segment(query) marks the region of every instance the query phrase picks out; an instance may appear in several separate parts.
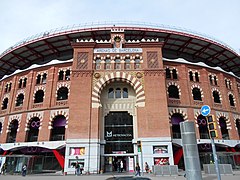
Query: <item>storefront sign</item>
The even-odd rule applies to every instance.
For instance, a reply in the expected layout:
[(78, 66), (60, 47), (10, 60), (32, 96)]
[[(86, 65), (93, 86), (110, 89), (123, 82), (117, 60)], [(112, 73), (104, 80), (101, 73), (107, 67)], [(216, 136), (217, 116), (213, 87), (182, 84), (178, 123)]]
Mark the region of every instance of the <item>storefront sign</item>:
[(95, 50), (94, 48), (94, 53), (142, 53), (142, 48), (96, 48)]

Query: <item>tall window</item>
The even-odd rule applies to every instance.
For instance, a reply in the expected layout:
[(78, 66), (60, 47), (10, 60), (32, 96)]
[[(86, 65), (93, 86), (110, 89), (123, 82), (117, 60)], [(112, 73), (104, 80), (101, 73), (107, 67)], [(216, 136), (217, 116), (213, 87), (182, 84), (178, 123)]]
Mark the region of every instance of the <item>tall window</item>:
[(43, 90), (39, 90), (35, 93), (34, 102), (35, 103), (39, 103), (43, 102), (44, 96), (44, 91)]
[(198, 82), (199, 82), (199, 73), (197, 72), (195, 72), (195, 81)]
[(59, 115), (57, 116), (53, 119), (51, 132), (50, 135), (50, 141), (66, 140), (65, 139), (65, 133), (66, 119), (63, 115)]
[(240, 139), (240, 119), (236, 119), (236, 125), (239, 137)]
[(115, 69), (120, 70), (121, 68), (121, 60), (120, 59), (116, 59), (115, 62)]
[(111, 60), (110, 59), (106, 59), (105, 62), (105, 68), (106, 70), (110, 70), (111, 68)]
[(101, 68), (101, 59), (97, 59), (95, 64), (95, 68), (96, 70), (100, 70)]
[(221, 103), (220, 96), (218, 91), (213, 91), (214, 104), (215, 103)]
[(167, 79), (171, 79), (171, 73), (169, 68), (166, 68), (165, 72), (166, 70), (166, 77)]
[(127, 88), (123, 88), (123, 98), (128, 98), (128, 89)]
[(24, 99), (24, 95), (22, 93), (17, 96), (15, 107), (16, 106), (22, 106), (23, 104)]
[(171, 69), (167, 67), (165, 70), (166, 74), (166, 79), (178, 79), (178, 74), (176, 69), (174, 68)]
[(175, 69), (172, 70), (173, 75), (173, 79), (178, 79), (177, 70)]
[(115, 93), (115, 98), (121, 98), (121, 89), (120, 88), (116, 88)]
[(18, 84), (18, 88), (22, 88), (22, 79), (20, 79)]
[(178, 86), (172, 85), (171, 84), (168, 88), (169, 99), (170, 98), (180, 99), (179, 98), (179, 91), (177, 87)]
[(181, 114), (177, 113), (176, 113), (171, 116), (172, 132), (172, 137), (175, 138), (179, 138), (177, 139), (181, 138), (180, 123), (181, 122), (185, 121), (184, 120)]
[(191, 70), (189, 73), (189, 77), (190, 81), (193, 81), (193, 72)]
[(40, 119), (37, 117), (33, 117), (30, 121), (28, 125), (28, 129), (26, 135), (26, 142), (33, 142), (38, 140), (39, 129), (40, 125)]
[(130, 59), (128, 58), (126, 59), (125, 60), (125, 68), (126, 70), (131, 69)]
[(209, 139), (210, 137), (209, 138), (208, 126), (207, 121), (205, 116), (201, 115), (200, 114), (197, 118), (197, 122), (199, 126), (199, 131), (200, 139)]
[(63, 80), (64, 78), (64, 71), (62, 69), (59, 73), (58, 78), (58, 80)]
[(235, 106), (234, 99), (233, 95), (231, 94), (229, 94), (229, 100), (230, 106)]
[(140, 59), (135, 59), (135, 69), (140, 69), (141, 68), (140, 65)]
[(224, 117), (220, 117), (219, 119), (219, 123), (221, 128), (222, 138), (228, 140), (229, 138), (229, 133), (227, 127), (226, 121)]
[(196, 100), (202, 101), (201, 93), (200, 89), (195, 87), (195, 88), (192, 89), (193, 99)]
[(113, 88), (109, 88), (108, 93), (108, 98), (114, 98), (114, 89)]
[(3, 110), (7, 109), (8, 105), (8, 101), (9, 101), (7, 97), (3, 100), (2, 105), (2, 110)]
[(7, 141), (6, 139), (7, 143), (12, 143), (16, 142), (17, 131), (18, 127), (18, 120), (14, 119), (16, 120), (12, 120), (8, 128), (10, 131), (9, 133), (8, 131), (7, 137)]
[(57, 94), (57, 100), (64, 100), (68, 99), (68, 88), (66, 87), (62, 87), (58, 89)]
[(66, 70), (65, 75), (65, 80), (68, 80), (66, 81), (70, 80), (70, 70), (68, 70), (70, 69)]

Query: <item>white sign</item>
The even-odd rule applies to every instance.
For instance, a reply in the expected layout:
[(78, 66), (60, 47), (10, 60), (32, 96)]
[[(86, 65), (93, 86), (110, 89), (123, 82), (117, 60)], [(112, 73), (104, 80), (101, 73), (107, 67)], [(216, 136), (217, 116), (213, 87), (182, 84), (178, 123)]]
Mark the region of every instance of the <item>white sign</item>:
[(129, 157), (129, 172), (134, 172), (134, 169), (133, 158)]
[(94, 53), (142, 53), (142, 48), (96, 48), (95, 50), (94, 48)]

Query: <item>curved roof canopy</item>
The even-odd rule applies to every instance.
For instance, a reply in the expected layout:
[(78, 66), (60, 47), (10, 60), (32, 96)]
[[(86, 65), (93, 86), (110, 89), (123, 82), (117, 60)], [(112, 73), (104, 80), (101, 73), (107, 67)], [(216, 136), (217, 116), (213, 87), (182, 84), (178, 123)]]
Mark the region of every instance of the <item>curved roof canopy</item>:
[(11, 74), (18, 69), (23, 70), (34, 64), (45, 64), (54, 59), (65, 60), (72, 58), (73, 50), (70, 43), (77, 40), (75, 39), (91, 40), (89, 39), (98, 40), (110, 40), (111, 28), (120, 28), (124, 30), (126, 40), (156, 39), (157, 38), (164, 43), (163, 48), (163, 56), (170, 59), (183, 58), (190, 62), (196, 63), (199, 62), (203, 62), (212, 67), (219, 67), (228, 72), (232, 72), (236, 76), (240, 77), (240, 56), (233, 50), (225, 44), (204, 36), (181, 30), (181, 31), (169, 28), (165, 28), (142, 26), (126, 25), (128, 26), (118, 25), (102, 25), (104, 26), (90, 27), (72, 27), (66, 30), (62, 29), (52, 32), (46, 32), (21, 42), (10, 48), (0, 55), (0, 79), (5, 75)]

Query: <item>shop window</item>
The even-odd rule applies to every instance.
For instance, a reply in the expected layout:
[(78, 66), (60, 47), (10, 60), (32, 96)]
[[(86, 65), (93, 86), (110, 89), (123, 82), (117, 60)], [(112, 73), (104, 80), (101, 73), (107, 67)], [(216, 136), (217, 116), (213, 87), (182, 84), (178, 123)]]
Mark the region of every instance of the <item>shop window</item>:
[(179, 98), (179, 91), (177, 87), (178, 86), (172, 85), (171, 84), (168, 88), (169, 99), (170, 98), (180, 99)]
[(8, 100), (9, 102), (8, 98), (5, 98), (2, 103), (2, 110), (3, 110), (7, 109), (8, 105)]
[(193, 99), (196, 100), (202, 101), (201, 92), (199, 88), (194, 88), (192, 89)]
[(62, 87), (58, 89), (60, 90), (57, 91), (57, 100), (67, 100), (68, 98), (68, 88), (66, 87)]
[(215, 103), (221, 103), (220, 96), (218, 91), (213, 91), (214, 104)]
[(22, 106), (23, 104), (24, 99), (24, 95), (22, 93), (18, 95), (17, 98), (16, 102), (16, 106)]
[(44, 96), (44, 91), (43, 90), (39, 90), (35, 93), (34, 102), (35, 103), (39, 103), (43, 102)]

